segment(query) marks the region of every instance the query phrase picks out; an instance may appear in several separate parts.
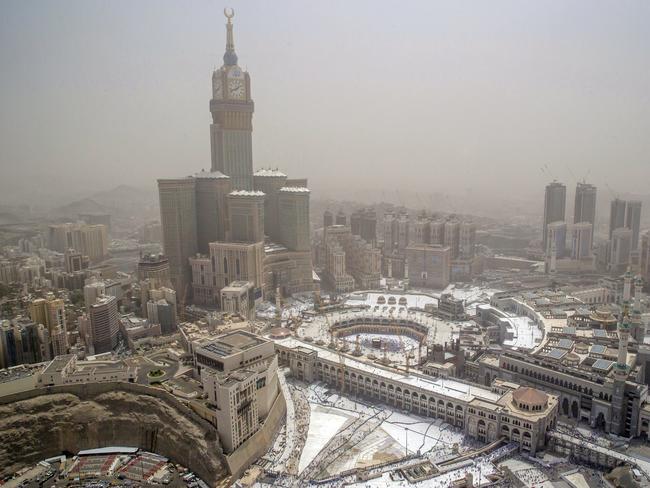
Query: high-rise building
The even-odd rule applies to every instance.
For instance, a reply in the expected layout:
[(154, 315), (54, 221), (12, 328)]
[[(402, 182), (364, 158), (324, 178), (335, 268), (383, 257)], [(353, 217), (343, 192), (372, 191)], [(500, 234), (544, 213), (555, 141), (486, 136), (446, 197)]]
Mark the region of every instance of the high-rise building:
[(627, 202), (623, 200), (616, 198), (611, 202), (610, 209), (609, 239), (611, 239), (613, 234), (614, 230), (625, 227), (626, 223), (626, 210)]
[(451, 263), (451, 249), (447, 247), (422, 244), (416, 244), (408, 247), (406, 251), (406, 256), (408, 263), (408, 273), (409, 285), (426, 288), (443, 289), (450, 283)]
[(563, 258), (566, 253), (566, 249), (567, 227), (566, 223), (562, 221), (552, 222), (547, 225), (547, 239), (546, 237), (547, 247), (545, 251), (548, 258), (553, 255), (557, 258)]
[(163, 234), (163, 246), (165, 254), (169, 260), (170, 276), (174, 289), (184, 297), (185, 289), (191, 282), (191, 273), (187, 259), (196, 254), (197, 250), (196, 182), (194, 178), (189, 177), (177, 179), (158, 179), (161, 221)]
[(83, 291), (84, 295), (84, 300), (87, 313), (90, 307), (95, 304), (98, 298), (106, 294), (106, 285), (103, 281), (93, 278), (84, 285)]
[(208, 252), (209, 242), (222, 241), (226, 239), (227, 219), (227, 196), (232, 190), (231, 178), (218, 171), (209, 172), (203, 171), (195, 175), (197, 234), (197, 245), (198, 251), (204, 254)]
[(642, 205), (642, 201), (634, 201), (627, 201), (626, 210), (626, 221), (625, 226), (632, 231), (632, 251), (637, 250), (638, 248), (640, 233), (641, 209)]
[(366, 208), (355, 211), (350, 217), (350, 224), (352, 235), (358, 235), (365, 241), (374, 245), (376, 242), (376, 227), (377, 219), (375, 210), (371, 208)]
[(543, 248), (546, 252), (548, 248), (548, 225), (553, 222), (565, 221), (566, 191), (565, 185), (556, 181), (554, 181), (547, 185), (545, 191), (543, 226)]
[(96, 262), (105, 258), (108, 254), (108, 239), (106, 226), (101, 224), (93, 225), (89, 225), (82, 223), (67, 223), (63, 224), (49, 225), (49, 247), (57, 252), (65, 253), (72, 249), (88, 257), (91, 262)]
[(265, 195), (262, 191), (236, 190), (228, 194), (228, 212), (230, 227), (230, 235), (227, 241), (236, 242), (245, 242), (252, 243), (264, 241), (264, 223), (265, 219), (264, 208)]
[(29, 309), (30, 317), (34, 323), (45, 325), (51, 335), (58, 326), (67, 331), (64, 299), (57, 299), (51, 294), (45, 298), (37, 299), (30, 304)]
[(476, 239), (476, 225), (471, 222), (463, 222), (460, 224), (459, 237), (459, 257), (463, 259), (471, 259), (475, 257)]
[(254, 288), (256, 297), (260, 297), (263, 284), (264, 242), (220, 242), (210, 243), (210, 256), (198, 256), (189, 259), (192, 271), (192, 286), (195, 303), (211, 305), (219, 305), (221, 289), (227, 286), (234, 281), (250, 281)]
[(163, 287), (149, 290), (146, 305), (146, 316), (151, 324), (160, 324), (162, 333), (165, 334), (173, 333), (176, 329), (177, 322), (176, 317), (176, 292), (170, 288)]
[(264, 206), (264, 233), (274, 242), (281, 242), (280, 227), (280, 223), (281, 215), (279, 207), (279, 192), (284, 187), (288, 176), (278, 170), (262, 169), (255, 172), (253, 177), (254, 185), (254, 190), (265, 193)]
[(573, 224), (585, 222), (592, 224), (592, 232), (591, 239), (593, 243), (593, 233), (595, 226), (595, 222), (597, 195), (597, 189), (594, 185), (583, 182), (578, 182), (576, 187)]
[(240, 68), (234, 46), (233, 25), (230, 17), (228, 16), (226, 49), (223, 59), (223, 65), (212, 74), (212, 98), (210, 102), (210, 110), (212, 117), (212, 123), (210, 127), (212, 171), (218, 171), (230, 177), (232, 182), (232, 188), (239, 190), (253, 190), (252, 135), (252, 119), (254, 108), (254, 104), (251, 98), (251, 87), (249, 74)]
[(625, 272), (630, 265), (631, 260), (632, 242), (632, 238), (633, 234), (631, 230), (623, 227), (613, 230), (610, 246), (609, 270), (616, 274)]
[(279, 213), (282, 217), (280, 220), (280, 242), (290, 250), (295, 251), (309, 251), (311, 247), (309, 217), (309, 211), (310, 191), (306, 188), (302, 187), (284, 187), (278, 193), (278, 203)]
[(457, 221), (451, 220), (453, 221), (447, 221), (444, 226), (444, 246), (449, 248), (451, 252), (451, 258), (455, 259), (459, 256), (460, 248), (460, 223)]
[(334, 224), (334, 217), (332, 213), (328, 210), (327, 209), (324, 213), (323, 218), (323, 226), (326, 227), (330, 226)]
[(445, 222), (442, 220), (435, 220), (430, 223), (430, 234), (428, 242), (432, 245), (438, 245), (442, 246), (445, 242)]
[(355, 288), (362, 289), (374, 289), (379, 287), (381, 275), (381, 250), (363, 240), (360, 236), (352, 235), (350, 227), (344, 226), (332, 226), (325, 229), (322, 253), (325, 259), (324, 275), (329, 286), (339, 293), (351, 291)]
[(162, 287), (167, 287), (171, 286), (169, 260), (167, 257), (162, 254), (147, 254), (140, 258), (138, 265), (138, 279), (141, 281), (149, 280), (153, 288)]
[(224, 334), (209, 342), (193, 345), (195, 365), (209, 403), (216, 407), (215, 411), (219, 437), (226, 453), (232, 453), (259, 430), (279, 394), (277, 373), (278, 365), (273, 342), (247, 332), (237, 331)]
[(64, 255), (64, 267), (65, 271), (69, 273), (73, 273), (79, 271), (88, 267), (89, 261), (87, 257), (84, 260), (84, 256), (79, 252), (73, 249), (67, 250)]
[(112, 351), (118, 345), (119, 321), (117, 298), (110, 296), (102, 296), (89, 308), (90, 332), (94, 349), (94, 353), (98, 354)]
[(592, 257), (592, 239), (593, 231), (592, 224), (588, 222), (581, 222), (571, 225), (571, 259), (578, 260), (587, 259)]
[(49, 333), (46, 326), (35, 322), (22, 316), (18, 316), (10, 321), (4, 321), (0, 322), (0, 367), (9, 367), (24, 364), (38, 363), (51, 359), (51, 350)]
[(642, 277), (646, 284), (650, 284), (650, 230), (647, 230), (641, 235), (640, 260), (639, 270)]
[(422, 216), (418, 216), (412, 224), (411, 233), (409, 240), (409, 244), (425, 244), (429, 243), (430, 233), (430, 226), (431, 222), (429, 218), (423, 215)]
[(335, 224), (344, 226), (347, 225), (347, 217), (345, 213), (341, 210), (340, 209), (335, 218)]

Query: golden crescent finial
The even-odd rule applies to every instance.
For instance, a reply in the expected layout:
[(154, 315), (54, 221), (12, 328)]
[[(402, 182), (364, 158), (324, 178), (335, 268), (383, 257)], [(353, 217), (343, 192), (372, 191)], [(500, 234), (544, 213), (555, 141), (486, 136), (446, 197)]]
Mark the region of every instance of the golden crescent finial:
[(227, 7), (225, 8), (224, 9), (224, 14), (226, 18), (230, 21), (234, 16), (234, 9), (232, 8)]

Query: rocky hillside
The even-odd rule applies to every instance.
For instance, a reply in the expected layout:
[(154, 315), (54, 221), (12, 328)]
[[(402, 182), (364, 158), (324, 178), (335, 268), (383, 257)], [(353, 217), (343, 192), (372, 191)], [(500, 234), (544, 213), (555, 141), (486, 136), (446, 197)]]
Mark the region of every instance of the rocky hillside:
[(82, 387), (77, 391), (38, 396), (0, 405), (0, 431), (2, 435), (0, 446), (0, 476), (4, 476), (25, 466), (64, 452), (76, 453), (80, 450), (105, 446), (135, 446), (158, 453), (186, 466), (212, 485), (227, 476), (227, 472), (216, 432), (214, 428), (191, 413), (178, 408), (174, 401), (162, 395), (143, 395), (131, 390), (132, 386), (109, 391), (102, 385), (91, 385), (99, 388), (94, 392)]

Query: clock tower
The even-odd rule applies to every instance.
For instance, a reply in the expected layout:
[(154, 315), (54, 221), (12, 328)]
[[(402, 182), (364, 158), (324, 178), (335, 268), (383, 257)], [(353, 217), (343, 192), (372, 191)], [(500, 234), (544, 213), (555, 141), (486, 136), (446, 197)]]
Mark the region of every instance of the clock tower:
[(230, 177), (233, 189), (252, 190), (253, 185), (252, 170), (252, 118), (254, 106), (250, 93), (250, 76), (237, 65), (238, 60), (234, 47), (233, 28), (232, 19), (235, 12), (231, 9), (223, 9), (227, 20), (227, 34), (226, 49), (221, 67), (213, 72), (212, 81), (212, 98), (210, 102), (210, 110), (212, 117), (210, 128), (211, 156), (211, 171), (218, 171)]

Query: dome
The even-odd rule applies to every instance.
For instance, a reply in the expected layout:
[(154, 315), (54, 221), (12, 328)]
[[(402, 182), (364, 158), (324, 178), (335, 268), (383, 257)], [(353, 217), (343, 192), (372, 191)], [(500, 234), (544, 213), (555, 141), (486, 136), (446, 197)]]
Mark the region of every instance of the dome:
[(227, 66), (232, 66), (237, 65), (238, 59), (237, 54), (233, 51), (228, 51), (224, 54), (223, 58), (224, 64)]
[(543, 409), (546, 405), (548, 401), (548, 395), (537, 389), (528, 387), (520, 387), (512, 393), (513, 401), (518, 409), (530, 411), (538, 411)]
[(280, 339), (285, 338), (291, 335), (291, 333), (289, 329), (282, 327), (275, 327), (271, 329), (270, 334), (272, 338), (276, 339)]

